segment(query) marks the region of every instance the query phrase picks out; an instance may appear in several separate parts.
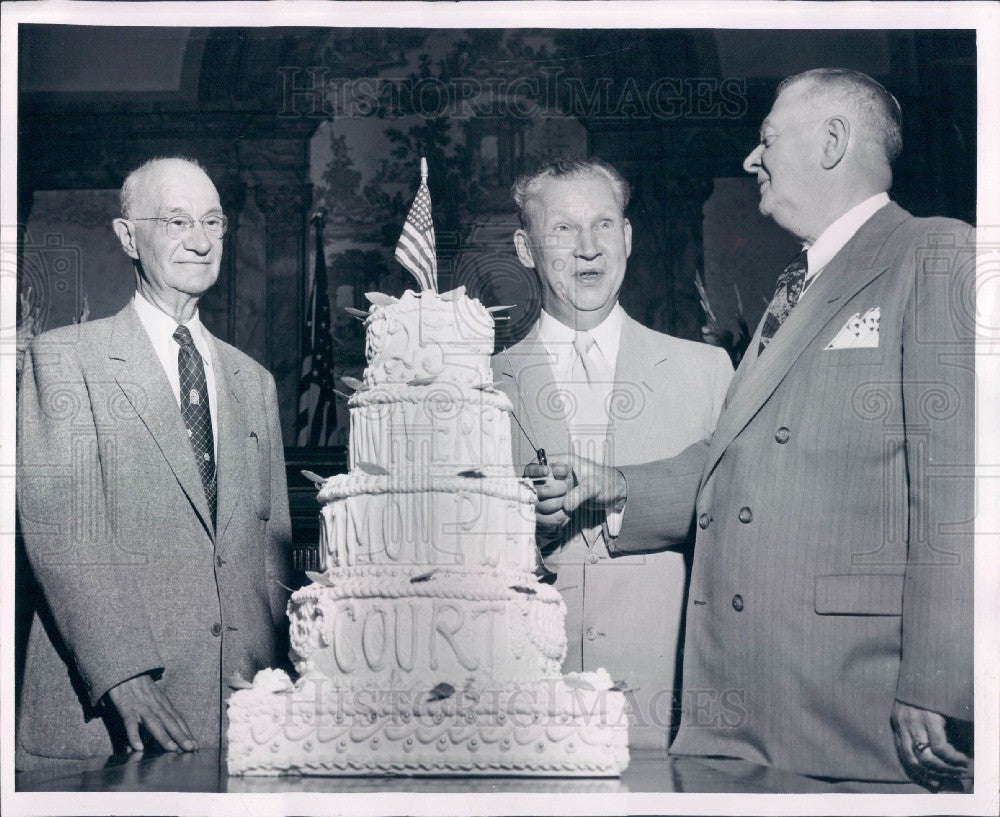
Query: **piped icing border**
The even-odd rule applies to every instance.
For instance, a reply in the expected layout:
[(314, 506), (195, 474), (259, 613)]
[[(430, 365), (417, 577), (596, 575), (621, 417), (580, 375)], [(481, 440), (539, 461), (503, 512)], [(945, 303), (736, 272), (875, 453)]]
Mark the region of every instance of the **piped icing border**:
[(438, 476), (421, 471), (409, 470), (394, 475), (368, 474), (358, 471), (332, 476), (324, 482), (317, 496), (319, 503), (324, 504), (351, 496), (426, 492), (473, 493), (534, 505), (536, 493), (530, 480), (507, 475), (493, 475), (483, 468), (481, 476)]

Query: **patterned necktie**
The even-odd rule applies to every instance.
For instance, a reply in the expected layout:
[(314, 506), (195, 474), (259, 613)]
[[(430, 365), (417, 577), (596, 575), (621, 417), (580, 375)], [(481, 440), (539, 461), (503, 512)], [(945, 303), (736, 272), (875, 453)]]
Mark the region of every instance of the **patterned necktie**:
[(186, 326), (179, 325), (173, 334), (173, 338), (179, 345), (178, 360), (181, 414), (189, 437), (198, 469), (200, 473), (213, 525), (216, 519), (217, 493), (217, 481), (214, 457), (214, 444), (208, 396), (207, 382), (202, 358), (195, 346), (190, 331)]
[(786, 267), (778, 277), (774, 296), (769, 304), (761, 334), (758, 355), (762, 353), (797, 303), (803, 291), (805, 278), (808, 267), (807, 253), (804, 248)]

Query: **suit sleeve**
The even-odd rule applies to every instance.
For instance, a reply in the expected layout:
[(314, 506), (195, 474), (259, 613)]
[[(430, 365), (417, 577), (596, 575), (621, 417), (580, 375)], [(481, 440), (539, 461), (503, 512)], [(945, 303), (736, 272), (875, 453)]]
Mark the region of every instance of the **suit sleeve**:
[(286, 607), (289, 593), (286, 589), (290, 584), (288, 560), (291, 537), (291, 527), (282, 433), (280, 423), (275, 382), (269, 372), (267, 376), (265, 407), (267, 418), (268, 434), (271, 446), (271, 514), (266, 526), (265, 543), (265, 561), (266, 579), (273, 623), (277, 628), (282, 629), (287, 625)]
[(674, 457), (633, 466), (624, 466), (620, 468), (628, 483), (627, 506), (620, 535), (614, 542), (614, 553), (648, 552), (684, 543), (692, 536), (697, 493), (708, 452), (708, 441), (698, 441)]
[(973, 716), (973, 562), (975, 383), (974, 259), (966, 252), (964, 260), (957, 248), (970, 247), (966, 232), (945, 221), (950, 229), (949, 239), (928, 250), (933, 235), (929, 229), (915, 253), (916, 276), (903, 324), (903, 386), (910, 526), (903, 603), (901, 663), (897, 685), (898, 700), (954, 718), (971, 721)]
[(71, 357), (72, 344), (40, 338), (28, 350), (20, 384), (17, 418), (17, 494), (21, 529), (27, 555), (68, 653), (67, 659), (78, 669), (91, 704), (96, 704), (111, 687), (140, 674), (164, 669), (131, 572), (135, 567), (127, 564), (129, 546), (118, 539), (123, 534), (115, 528), (114, 509), (107, 507), (98, 431), (84, 374), (78, 362)]

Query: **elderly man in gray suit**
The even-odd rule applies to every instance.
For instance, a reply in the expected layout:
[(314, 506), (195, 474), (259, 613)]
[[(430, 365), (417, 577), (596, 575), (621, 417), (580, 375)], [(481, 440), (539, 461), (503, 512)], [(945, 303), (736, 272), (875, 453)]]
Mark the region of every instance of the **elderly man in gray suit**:
[(112, 317), (43, 333), (30, 347), (20, 385), (18, 412), (18, 504), (26, 552), (44, 595), (31, 627), (17, 728), (17, 768), (23, 770), (130, 749), (190, 750), (222, 744), (227, 680), (275, 664), (285, 615), (285, 547), (291, 536), (275, 384), (270, 374), (247, 356), (212, 336), (199, 320), (197, 302), (218, 277), (227, 222), (214, 185), (201, 167), (185, 158), (154, 159), (131, 172), (121, 189), (122, 215), (112, 226), (135, 268), (137, 291), (128, 305)]
[[(710, 438), (732, 375), (732, 365), (723, 350), (652, 331), (629, 317), (617, 301), (631, 248), (632, 228), (624, 213), (631, 191), (628, 183), (610, 164), (594, 159), (552, 161), (517, 180), (513, 189), (521, 225), (513, 237), (520, 262), (539, 276), (543, 311), (525, 339), (493, 359), (495, 379), (511, 398), (518, 418), (534, 434), (533, 443), (552, 453), (571, 450), (613, 466), (671, 456)], [(563, 669), (575, 672), (603, 667), (629, 686), (630, 744), (665, 749), (673, 719), (683, 603), (687, 574), (685, 549), (618, 535), (623, 512), (619, 510), (579, 509), (565, 527), (540, 537), (541, 561), (566, 602), (568, 647)], [(537, 456), (522, 434), (513, 435), (515, 465), (525, 466)], [(537, 486), (544, 499), (545, 484)]]
[(571, 462), (576, 480), (549, 480), (564, 491), (541, 511), (570, 513), (582, 500), (608, 507), (629, 497), (623, 537), (631, 524), (669, 536), (696, 518), (698, 531), (687, 613), (682, 725), (670, 751), (681, 754), (730, 756), (812, 775), (856, 781), (855, 788), (893, 790), (964, 786), (971, 777), (974, 415), (974, 235), (969, 225), (945, 218), (916, 219), (888, 199), (892, 161), (901, 149), (899, 105), (889, 92), (868, 76), (844, 69), (818, 69), (784, 80), (744, 168), (759, 182), (761, 211), (801, 241), (804, 249), (779, 277), (777, 290), (735, 377), (698, 479), (671, 460), (616, 472), (579, 459)]

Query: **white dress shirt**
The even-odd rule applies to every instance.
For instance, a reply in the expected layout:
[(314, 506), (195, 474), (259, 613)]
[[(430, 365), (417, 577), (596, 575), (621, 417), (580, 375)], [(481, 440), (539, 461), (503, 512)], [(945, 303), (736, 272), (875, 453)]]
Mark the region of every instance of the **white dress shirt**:
[(876, 212), (889, 203), (890, 199), (885, 191), (863, 201), (845, 213), (826, 228), (812, 245), (802, 245), (807, 250), (808, 268), (805, 281), (807, 285), (811, 285), (825, 267), (860, 229)]
[[(176, 321), (147, 300), (137, 290), (133, 299), (133, 305), (160, 361), (180, 409), (180, 388), (178, 358), (179, 345), (172, 336), (178, 325)], [(213, 437), (213, 444), (216, 461), (218, 453), (218, 429), (216, 381), (212, 351), (209, 345), (206, 332), (196, 311), (193, 317), (185, 324), (190, 332), (195, 346), (202, 358), (205, 370)]]
[[(577, 405), (581, 399), (594, 400), (596, 395), (602, 405), (607, 406), (614, 387), (618, 354), (625, 311), (617, 302), (606, 318), (597, 326), (588, 330), (595, 342), (589, 353), (609, 375), (607, 381), (588, 385), (586, 396), (577, 394), (571, 374), (576, 353), (573, 343), (577, 330), (565, 325), (543, 309), (540, 314), (537, 336), (548, 354), (556, 382), (562, 389), (574, 395), (574, 401)], [(616, 538), (621, 528), (624, 507), (619, 512), (607, 511), (607, 521), (608, 535)]]
[[(573, 346), (576, 330), (567, 326), (542, 309), (539, 319), (538, 338), (548, 354), (553, 368), (556, 382), (562, 386), (567, 384), (571, 379), (571, 373), (576, 353)], [(620, 344), (624, 312), (617, 302), (603, 322), (589, 331), (595, 342), (590, 355), (600, 355), (599, 360), (607, 371), (614, 377)], [(611, 392), (611, 383), (606, 390)]]

